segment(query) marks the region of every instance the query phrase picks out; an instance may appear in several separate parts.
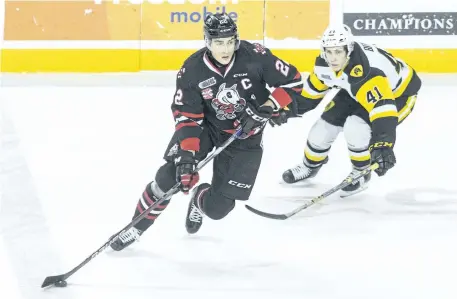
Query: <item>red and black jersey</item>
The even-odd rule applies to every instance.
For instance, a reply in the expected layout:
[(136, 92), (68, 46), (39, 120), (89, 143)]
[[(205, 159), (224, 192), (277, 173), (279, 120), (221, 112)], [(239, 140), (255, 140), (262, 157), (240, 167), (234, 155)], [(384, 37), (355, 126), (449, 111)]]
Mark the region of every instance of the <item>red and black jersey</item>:
[(206, 48), (197, 51), (187, 59), (178, 73), (176, 81), (176, 89), (172, 105), (173, 114), (180, 147), (184, 150), (199, 151), (199, 137), (202, 130), (201, 126), (203, 122), (220, 130), (229, 133), (234, 133), (234, 123), (243, 111), (248, 101), (258, 107), (270, 99), (275, 103), (277, 110), (286, 106), (292, 107), (301, 93), (303, 86), (300, 73), (295, 67), (277, 57), (268, 49), (259, 44), (254, 44), (241, 40), (239, 49), (235, 53), (233, 59), (227, 66), (221, 67), (217, 65)]

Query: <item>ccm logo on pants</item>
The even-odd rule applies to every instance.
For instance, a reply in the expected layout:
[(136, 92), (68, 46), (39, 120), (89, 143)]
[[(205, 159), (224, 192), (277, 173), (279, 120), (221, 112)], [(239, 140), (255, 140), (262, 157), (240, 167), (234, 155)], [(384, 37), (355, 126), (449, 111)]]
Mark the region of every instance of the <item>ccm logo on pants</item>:
[(241, 188), (248, 189), (252, 187), (252, 185), (245, 184), (243, 183), (239, 183), (235, 181), (231, 180), (228, 183), (231, 185), (235, 186), (239, 188)]

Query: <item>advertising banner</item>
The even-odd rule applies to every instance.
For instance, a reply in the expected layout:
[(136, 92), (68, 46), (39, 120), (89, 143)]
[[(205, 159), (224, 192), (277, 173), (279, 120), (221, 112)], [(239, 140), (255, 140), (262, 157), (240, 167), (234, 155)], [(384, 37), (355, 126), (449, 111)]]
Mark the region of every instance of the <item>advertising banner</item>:
[(343, 19), (345, 24), (351, 28), (354, 35), (363, 36), (383, 36), (406, 35), (457, 35), (457, 12), (415, 12), (393, 13), (377, 13), (368, 12), (366, 13), (344, 13)]
[(111, 71), (178, 70), (186, 58), (197, 49), (203, 47), (203, 20), (209, 13), (226, 12), (237, 22), (241, 39), (263, 43), (275, 53), (301, 69), (310, 69), (319, 48), (319, 39), (332, 18), (333, 22), (343, 22), (351, 27), (354, 35), (359, 36), (369, 43), (375, 43), (386, 49), (391, 49), (397, 54), (408, 59), (419, 70), (438, 72), (455, 72), (457, 65), (448, 62), (457, 60), (457, 16), (455, 0), (441, 0), (437, 4), (426, 0), (416, 0), (413, 7), (409, 3), (393, 0), (378, 2), (362, 0), (157, 0), (5, 0), (3, 29), (4, 37), (1, 52), (2, 57), (1, 66), (2, 71), (15, 72), (88, 72)]
[(220, 1), (212, 5), (210, 1), (198, 1), (202, 4), (195, 4), (188, 1), (182, 4), (177, 4), (163, 3), (159, 5), (145, 1), (142, 5), (142, 40), (203, 40), (203, 22), (205, 17), (209, 14), (219, 12), (225, 12), (234, 19), (239, 27), (240, 35), (242, 39), (255, 40), (263, 40), (264, 36), (264, 1), (226, 1), (226, 4), (220, 4)]
[(6, 1), (5, 12), (5, 40), (114, 40), (179, 41), (201, 40), (203, 35), (202, 27), (204, 18), (209, 14), (219, 12), (226, 12), (237, 22), (241, 38), (249, 40), (262, 40), (266, 37), (276, 40), (291, 38), (302, 40), (318, 40), (329, 21), (329, 0), (310, 1), (282, 0), (268, 1), (218, 0), (188, 0), (110, 1), (96, 1), (92, 0), (76, 1), (61, 0), (43, 1)]

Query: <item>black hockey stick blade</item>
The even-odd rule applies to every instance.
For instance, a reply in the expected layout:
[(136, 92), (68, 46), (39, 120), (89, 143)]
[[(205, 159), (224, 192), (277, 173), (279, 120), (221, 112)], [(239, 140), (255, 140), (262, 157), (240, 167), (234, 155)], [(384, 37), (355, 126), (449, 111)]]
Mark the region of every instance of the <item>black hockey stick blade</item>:
[(281, 220), (285, 220), (289, 218), (286, 214), (274, 214), (261, 211), (254, 208), (248, 205), (245, 205), (246, 208), (253, 213), (263, 217), (272, 219)]
[(62, 275), (53, 276), (49, 276), (45, 278), (44, 282), (43, 282), (41, 287), (43, 288), (48, 287), (54, 285), (59, 282), (61, 281), (65, 281), (66, 277), (66, 274), (62, 274)]

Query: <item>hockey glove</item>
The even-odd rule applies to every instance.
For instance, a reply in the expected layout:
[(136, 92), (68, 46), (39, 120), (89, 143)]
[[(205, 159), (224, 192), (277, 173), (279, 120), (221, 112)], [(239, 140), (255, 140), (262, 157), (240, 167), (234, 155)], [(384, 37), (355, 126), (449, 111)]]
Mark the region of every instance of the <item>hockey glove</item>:
[(244, 139), (258, 132), (266, 123), (273, 115), (273, 108), (268, 106), (261, 106), (258, 108), (254, 108), (256, 107), (248, 102), (239, 120), (235, 121), (235, 127), (241, 126), (242, 132), (239, 138)]
[(197, 165), (197, 161), (194, 157), (194, 153), (190, 151), (183, 150), (179, 150), (176, 159), (175, 157), (176, 173), (176, 181), (181, 183), (180, 189), (184, 194), (188, 194), (189, 190), (193, 188), (193, 186), (197, 184), (199, 180), (199, 174), (194, 172)]
[(287, 123), (290, 116), (289, 114), (289, 110), (281, 110), (279, 111), (274, 113), (269, 121), (269, 124), (273, 127), (277, 126), (281, 126), (283, 124)]
[(395, 166), (396, 160), (392, 146), (392, 143), (378, 142), (370, 145), (371, 161), (372, 164), (377, 163), (379, 164), (379, 168), (374, 171), (379, 175), (377, 176), (382, 176), (390, 169)]

